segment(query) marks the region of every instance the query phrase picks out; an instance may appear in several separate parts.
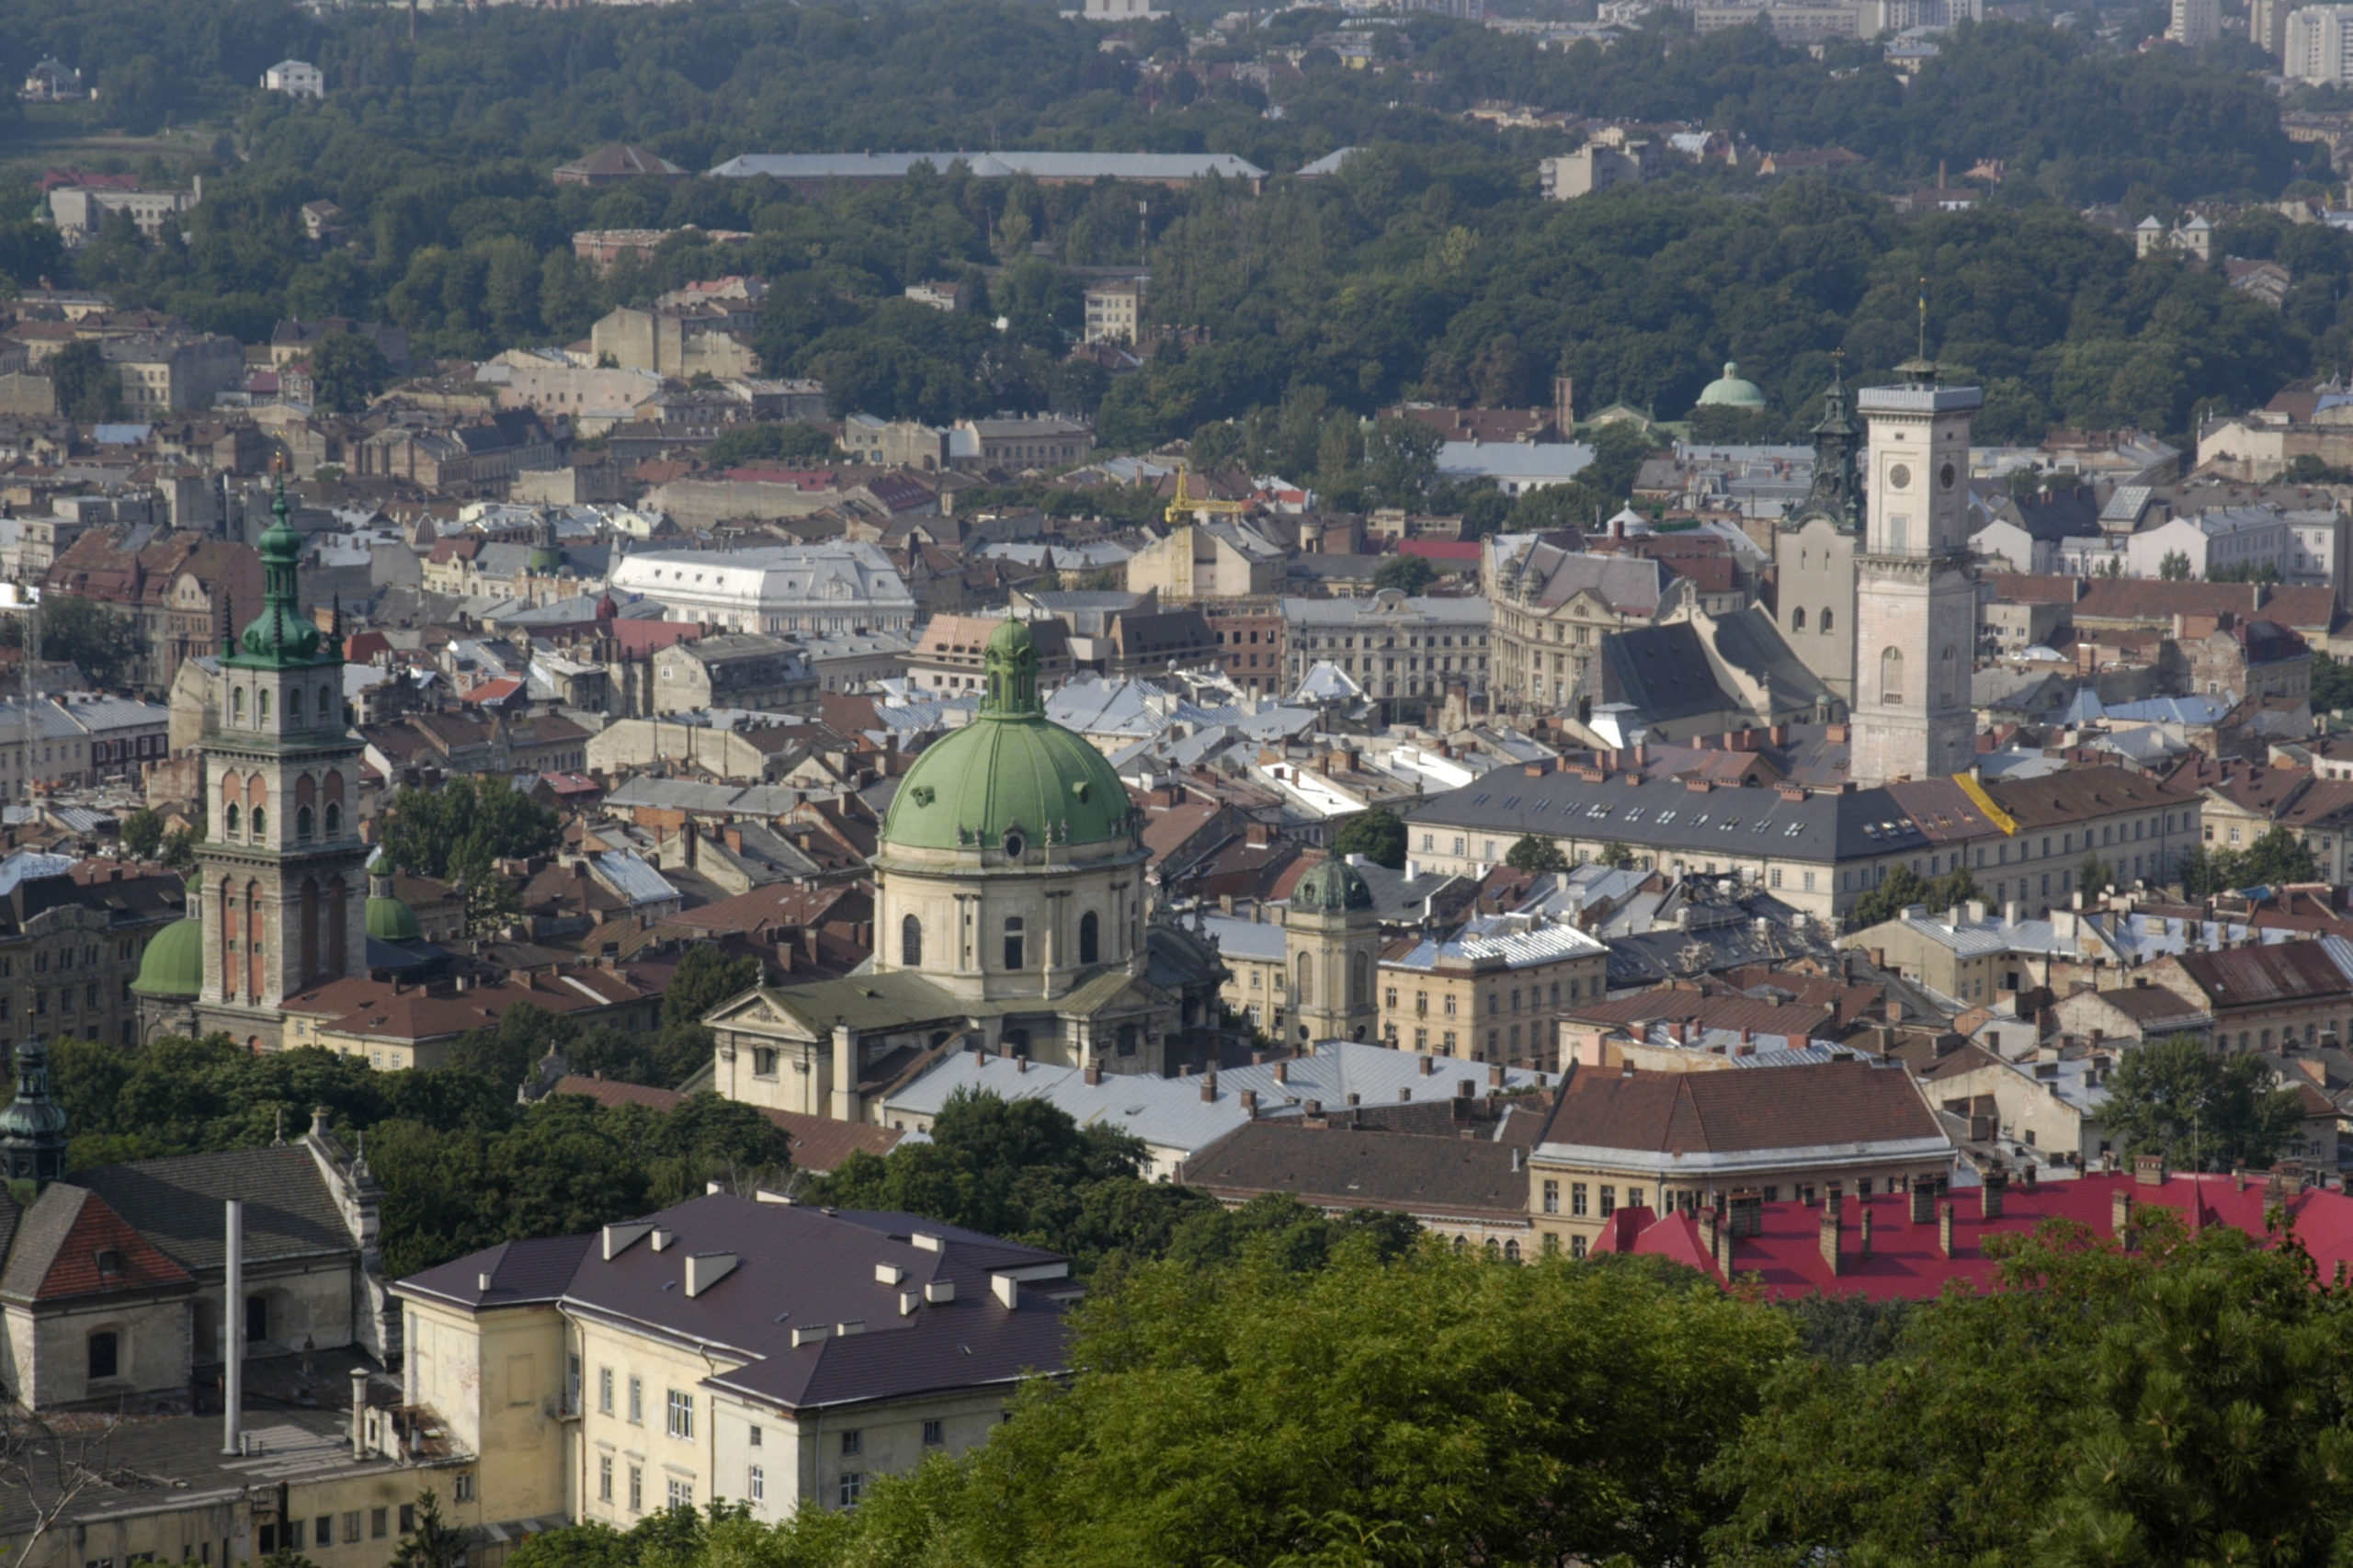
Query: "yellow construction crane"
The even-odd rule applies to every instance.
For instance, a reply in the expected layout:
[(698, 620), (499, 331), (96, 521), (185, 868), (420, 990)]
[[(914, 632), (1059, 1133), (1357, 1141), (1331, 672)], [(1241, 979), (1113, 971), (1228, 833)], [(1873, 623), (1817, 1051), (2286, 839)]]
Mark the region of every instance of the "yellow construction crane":
[(1176, 467), (1176, 486), (1165, 512), (1166, 521), (1173, 525), (1188, 522), (1201, 515), (1239, 516), (1250, 511), (1251, 503), (1204, 496), (1197, 497), (1188, 494), (1187, 483), (1189, 470), (1181, 460)]

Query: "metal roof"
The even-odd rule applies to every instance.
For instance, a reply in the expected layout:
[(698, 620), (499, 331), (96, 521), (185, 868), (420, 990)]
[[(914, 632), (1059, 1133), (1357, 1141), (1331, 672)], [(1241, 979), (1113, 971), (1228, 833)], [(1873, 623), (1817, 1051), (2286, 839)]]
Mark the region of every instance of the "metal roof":
[(1464, 786), (1415, 802), (1407, 814), (1412, 822), (1513, 838), (1522, 835), (1597, 838), (1666, 852), (1820, 861), (1870, 858), (1927, 846), (1927, 837), (1885, 788), (1791, 798), (1768, 787), (1692, 790), (1681, 779), (1663, 778), (1631, 784), (1623, 774), (1594, 782), (1559, 769), (1530, 778), (1524, 767), (1504, 767)]

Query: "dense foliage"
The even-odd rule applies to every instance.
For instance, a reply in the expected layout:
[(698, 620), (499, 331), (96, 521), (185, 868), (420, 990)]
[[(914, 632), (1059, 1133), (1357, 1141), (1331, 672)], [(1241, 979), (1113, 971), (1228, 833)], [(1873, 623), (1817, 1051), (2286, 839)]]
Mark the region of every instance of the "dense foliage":
[(2186, 895), (2196, 900), (2222, 891), (2322, 881), (2318, 858), (2313, 849), (2284, 824), (2273, 824), (2243, 851), (2195, 844), (2178, 859), (2177, 869)]
[[(10, 0), (0, 65), (19, 70), (51, 51), (97, 74), (98, 103), (0, 110), (0, 146), (117, 125), (142, 134), (198, 117), (232, 133), (175, 144), (212, 176), (180, 240), (149, 243), (119, 222), (73, 259), (74, 278), (254, 341), (279, 316), (347, 314), (397, 323), (427, 352), (480, 355), (519, 343), (575, 340), (603, 311), (695, 278), (754, 270), (774, 281), (756, 337), (768, 369), (824, 377), (840, 407), (938, 419), (1012, 406), (1096, 413), (1121, 446), (1188, 436), (1313, 390), (1330, 411), (1361, 416), (1403, 395), (1497, 403), (1548, 403), (1555, 373), (1574, 375), (1581, 408), (1623, 401), (1677, 417), (1725, 358), (1738, 358), (1773, 399), (1751, 435), (1787, 433), (1845, 350), (1849, 372), (1881, 373), (1915, 347), (1914, 297), (1927, 278), (1932, 350), (1988, 386), (1988, 437), (2038, 436), (2050, 421), (2183, 432), (2201, 398), (2241, 403), (2343, 352), (2353, 236), (2254, 218), (2221, 236), (2233, 254), (2279, 254), (2299, 278), (2286, 314), (2076, 220), (2075, 205), (2113, 199), (2142, 212), (2195, 196), (2275, 196), (2298, 172), (2273, 99), (2228, 51), (2108, 54), (2069, 30), (2000, 23), (1962, 29), (1909, 87), (1867, 51), (1838, 44), (1820, 62), (1751, 28), (1694, 38), (1658, 24), (1614, 46), (1548, 52), (1475, 26), (1416, 15), (1393, 30), (1378, 68), (1353, 72), (1312, 52), (1272, 116), (1264, 88), (1179, 72), (1173, 25), (1142, 30), (1152, 68), (1101, 51), (1095, 31), (1031, 6), (751, 8), (718, 0), (679, 6), (436, 11), (412, 43), (396, 11), (355, 7), (314, 18), (233, 1), (174, 10), (154, 0)], [(559, 188), (550, 166), (620, 138), (700, 170), (742, 151), (989, 146), (1232, 151), (1279, 173), (1347, 144), (1363, 149), (1332, 179), (1151, 191), (974, 179), (961, 172), (810, 199), (761, 181), (702, 179)], [(1491, 132), (1459, 111), (1494, 98), (1600, 116), (1692, 119), (1775, 151), (1843, 144), (1871, 161), (1849, 184), (1895, 189), (1992, 157), (2012, 170), (1985, 210), (1904, 219), (1876, 197), (1806, 178), (1757, 187), (1750, 172), (1691, 166), (1657, 187), (1558, 205), (1537, 197), (1535, 159), (1567, 145), (1555, 131)], [(1151, 313), (1196, 343), (1119, 381), (1062, 354), (1080, 321), (1076, 264), (1149, 264)], [(1276, 470), (1393, 500), (1419, 460), (1314, 418), (1315, 445)], [(741, 244), (676, 234), (652, 258), (597, 273), (571, 254), (577, 229), (689, 225), (749, 233)], [(21, 281), (65, 271), (52, 233), (0, 224), (0, 269)], [(283, 53), (315, 59), (330, 81), (325, 102), (298, 105), (249, 85)], [(299, 207), (322, 197), (342, 208), (349, 244), (302, 238)], [(900, 297), (930, 278), (963, 283), (971, 304), (947, 314)], [(369, 382), (367, 357), (347, 344), (330, 356), (339, 402)], [(1311, 37), (1336, 14), (1290, 13), (1265, 38)]]
[(2270, 1067), (2259, 1057), (2243, 1051), (2220, 1056), (2193, 1037), (2178, 1036), (2127, 1051), (2108, 1082), (2109, 1094), (2100, 1117), (2103, 1131), (2129, 1154), (2162, 1154), (2173, 1169), (2211, 1170), (2268, 1166), (2300, 1138), (2304, 1112), (2295, 1090), (2273, 1087)]
[(606, 1108), (582, 1096), (552, 1096), (529, 1107), (517, 1104), (515, 1077), (494, 1077), (478, 1069), (480, 1045), (461, 1046), (451, 1066), (431, 1070), (376, 1072), (360, 1060), (311, 1048), (256, 1056), (221, 1035), (199, 1040), (164, 1040), (139, 1050), (68, 1039), (51, 1048), (52, 1081), (74, 1137), (68, 1155), (74, 1169), (131, 1159), (266, 1145), (280, 1133), (299, 1136), (320, 1108), (346, 1138), (358, 1137), (385, 1193), (382, 1236), (387, 1268), (396, 1276), (510, 1238), (574, 1233), (700, 1194), (710, 1180), (782, 1183), (790, 1165), (787, 1136), (756, 1108), (701, 1094), (666, 1114), (638, 1107)]

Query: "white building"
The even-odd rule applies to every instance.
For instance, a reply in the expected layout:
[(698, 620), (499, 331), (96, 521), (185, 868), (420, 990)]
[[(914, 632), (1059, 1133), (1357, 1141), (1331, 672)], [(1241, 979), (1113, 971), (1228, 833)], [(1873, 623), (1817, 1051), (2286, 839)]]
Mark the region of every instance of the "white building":
[(616, 564), (609, 580), (612, 590), (646, 596), (665, 607), (665, 619), (773, 634), (911, 631), (915, 620), (915, 601), (902, 577), (878, 546), (858, 542), (765, 548), (733, 551), (653, 551), (631, 553)]
[(265, 90), (280, 93), (294, 98), (324, 99), (325, 93), (324, 75), (314, 64), (288, 58), (270, 67), (262, 74), (261, 85)]
[(2243, 570), (2254, 574), (2269, 566), (2285, 580), (2292, 562), (2294, 534), (2285, 512), (2271, 505), (2213, 509), (2192, 517), (2179, 517), (2129, 537), (2126, 552), (2128, 576), (2159, 578), (2165, 557), (2177, 554), (2187, 557), (2190, 580), (2206, 580), (2211, 573)]
[(2310, 6), (2291, 11), (2286, 19), (2283, 71), (2290, 78), (2322, 85), (2338, 85), (2353, 79), (2353, 5)]

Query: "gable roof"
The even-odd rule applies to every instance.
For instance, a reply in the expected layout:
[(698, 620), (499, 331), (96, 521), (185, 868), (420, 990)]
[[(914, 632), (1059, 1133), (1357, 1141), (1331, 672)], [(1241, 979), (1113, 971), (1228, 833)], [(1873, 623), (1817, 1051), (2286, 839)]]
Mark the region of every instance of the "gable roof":
[(1477, 1139), (1357, 1129), (1288, 1119), (1248, 1121), (1184, 1162), (1182, 1179), (1187, 1185), (1237, 1198), (1272, 1192), (1289, 1193), (1319, 1206), (1392, 1210), (1421, 1216), (1459, 1216), (1519, 1221), (1527, 1216), (1529, 1186), (1515, 1146)]
[(300, 1143), (158, 1159), (105, 1166), (76, 1175), (74, 1181), (135, 1224), (140, 1233), (179, 1267), (191, 1272), (217, 1270), (225, 1263), (224, 1203), (231, 1197), (244, 1200), (244, 1255), (250, 1263), (341, 1253), (358, 1251), (313, 1154)]
[(151, 1243), (95, 1193), (59, 1182), (44, 1189), (27, 1210), (0, 1279), (0, 1296), (31, 1301), (191, 1284), (192, 1276)]
[(1695, 1172), (1710, 1165), (1709, 1156), (1731, 1156), (1740, 1164), (1757, 1165), (1756, 1156), (1786, 1158), (1823, 1150), (1848, 1155), (1891, 1146), (1923, 1154), (1948, 1144), (1943, 1131), (1905, 1070), (1859, 1061), (1835, 1062), (1733, 1073), (1578, 1072), (1563, 1091), (1540, 1137), (1540, 1151), (1549, 1156), (1658, 1154)]

